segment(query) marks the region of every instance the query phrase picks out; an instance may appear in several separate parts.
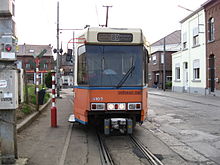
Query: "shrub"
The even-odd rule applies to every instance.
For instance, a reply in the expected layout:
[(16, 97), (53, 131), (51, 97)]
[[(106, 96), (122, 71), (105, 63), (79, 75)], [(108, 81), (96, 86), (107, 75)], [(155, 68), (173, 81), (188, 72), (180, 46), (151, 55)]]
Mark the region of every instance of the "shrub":
[(31, 107), (29, 105), (25, 104), (24, 105), (22, 108), (22, 112), (25, 114), (30, 114), (31, 112)]
[(45, 83), (47, 88), (52, 88), (52, 76), (51, 72), (48, 72), (45, 77)]
[(166, 82), (166, 88), (171, 88), (172, 86), (172, 82), (170, 81), (171, 82)]

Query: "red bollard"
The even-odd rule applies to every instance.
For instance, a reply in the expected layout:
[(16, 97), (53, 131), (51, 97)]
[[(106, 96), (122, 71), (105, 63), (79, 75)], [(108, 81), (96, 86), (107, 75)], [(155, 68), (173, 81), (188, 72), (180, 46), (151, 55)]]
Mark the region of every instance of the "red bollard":
[(51, 127), (57, 127), (57, 111), (56, 107), (51, 107)]
[(57, 109), (55, 103), (55, 72), (53, 71), (51, 71), (52, 75), (52, 100), (51, 115), (51, 127), (57, 127)]

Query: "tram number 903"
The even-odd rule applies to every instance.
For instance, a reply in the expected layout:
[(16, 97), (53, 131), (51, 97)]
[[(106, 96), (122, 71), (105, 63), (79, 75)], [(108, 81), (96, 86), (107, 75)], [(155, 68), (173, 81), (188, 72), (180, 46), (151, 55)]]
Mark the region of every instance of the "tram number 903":
[(103, 97), (93, 97), (92, 100), (95, 101), (103, 101), (104, 100)]

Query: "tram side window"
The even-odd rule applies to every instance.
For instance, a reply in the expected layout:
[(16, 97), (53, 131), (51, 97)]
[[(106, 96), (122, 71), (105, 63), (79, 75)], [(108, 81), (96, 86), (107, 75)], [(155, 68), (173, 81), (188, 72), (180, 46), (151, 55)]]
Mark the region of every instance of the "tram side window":
[(82, 46), (78, 48), (78, 80), (77, 80), (79, 85), (87, 85), (88, 83), (87, 67), (86, 60), (85, 46)]
[(148, 70), (149, 56), (148, 52), (146, 48), (145, 47), (143, 51), (144, 55), (143, 57), (143, 61), (144, 65), (143, 63), (144, 69), (144, 77), (143, 75), (144, 79), (144, 84), (145, 86), (148, 82), (149, 84), (148, 74)]

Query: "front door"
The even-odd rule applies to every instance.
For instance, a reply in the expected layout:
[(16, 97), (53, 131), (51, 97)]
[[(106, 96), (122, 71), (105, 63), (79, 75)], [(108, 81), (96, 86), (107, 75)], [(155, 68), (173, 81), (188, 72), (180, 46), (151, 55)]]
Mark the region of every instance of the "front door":
[(184, 66), (183, 73), (183, 81), (184, 91), (187, 92), (189, 84), (188, 83), (188, 63), (186, 62), (184, 62), (183, 68)]
[(212, 92), (215, 92), (215, 56), (213, 55), (211, 55), (209, 59), (209, 69), (210, 67), (209, 74), (210, 88), (211, 93)]

